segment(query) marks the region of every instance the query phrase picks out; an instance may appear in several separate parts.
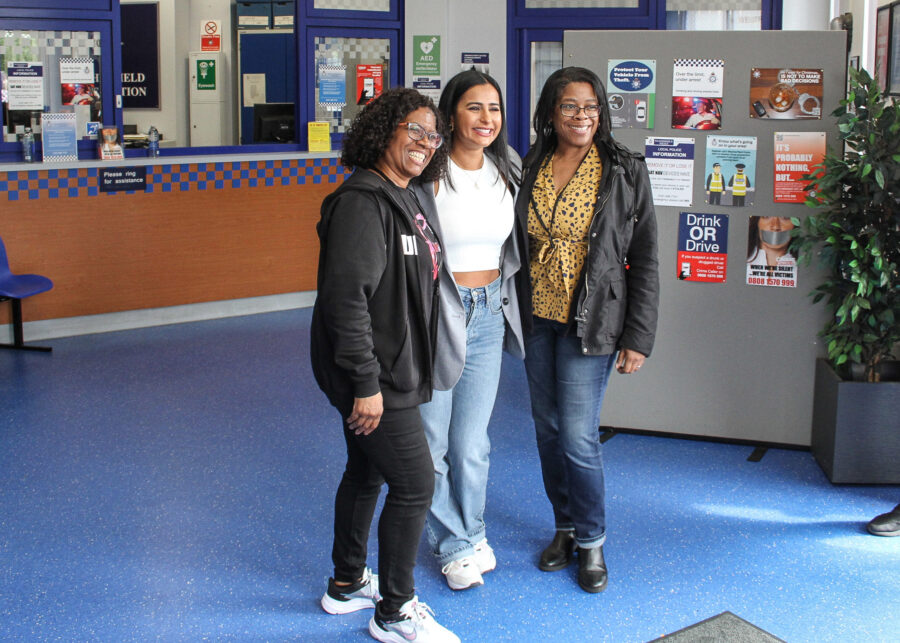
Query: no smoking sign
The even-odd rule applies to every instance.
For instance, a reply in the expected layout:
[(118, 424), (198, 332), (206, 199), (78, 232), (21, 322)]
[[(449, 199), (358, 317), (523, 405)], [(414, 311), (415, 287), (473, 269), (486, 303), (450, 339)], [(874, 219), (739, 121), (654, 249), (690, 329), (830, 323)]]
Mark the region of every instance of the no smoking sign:
[(220, 26), (220, 21), (216, 20), (205, 20), (201, 22), (201, 51), (220, 51), (221, 45)]

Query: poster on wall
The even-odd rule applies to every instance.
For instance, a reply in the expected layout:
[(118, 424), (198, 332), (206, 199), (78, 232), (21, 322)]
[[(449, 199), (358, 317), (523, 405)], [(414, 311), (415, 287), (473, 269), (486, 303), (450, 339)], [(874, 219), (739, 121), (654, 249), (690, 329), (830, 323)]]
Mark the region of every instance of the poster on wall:
[(99, 120), (101, 105), (100, 89), (95, 82), (95, 59), (88, 57), (81, 57), (77, 58), (59, 58), (59, 65), (61, 92), (61, 104), (87, 107), (90, 111), (90, 120)]
[(382, 65), (378, 64), (362, 64), (356, 66), (357, 82), (356, 94), (357, 96), (357, 105), (366, 105), (383, 92), (383, 75), (384, 69)]
[(326, 65), (318, 66), (318, 102), (320, 106), (328, 110), (337, 111), (342, 109), (346, 104), (346, 65)]
[(485, 74), (490, 74), (490, 58), (489, 53), (471, 52), (463, 52), (461, 55), (461, 71), (475, 70)]
[(413, 36), (413, 76), (419, 77), (423, 76), (439, 78), (441, 73), (440, 48), (440, 36), (434, 35), (428, 35), (424, 36)]
[(723, 114), (724, 60), (719, 59), (675, 59), (673, 69), (672, 102), (671, 127), (678, 129), (721, 129)]
[(727, 274), (727, 257), (728, 215), (686, 212), (680, 212), (678, 238), (678, 248), (676, 260), (676, 275), (679, 280), (712, 283), (725, 283)]
[(42, 161), (48, 163), (77, 161), (77, 129), (76, 114), (70, 113), (42, 113), (41, 118), (42, 144)]
[(695, 143), (693, 138), (678, 138), (646, 137), (645, 142), (645, 156), (650, 178), (654, 205), (692, 206), (693, 174)]
[(608, 63), (607, 91), (612, 128), (653, 129), (655, 120), (656, 77), (656, 60), (626, 60), (610, 59)]
[(422, 94), (432, 99), (436, 105), (438, 105), (441, 92), (441, 83), (440, 79), (421, 78), (413, 81), (413, 88)]
[(751, 118), (788, 119), (821, 119), (822, 113), (823, 81), (823, 69), (799, 69), (753, 68), (751, 72), (749, 100), (749, 114)]
[(748, 252), (746, 276), (747, 285), (797, 288), (797, 260), (796, 253), (792, 247), (792, 232), (794, 225), (789, 217), (750, 216), (748, 222)]
[(121, 78), (123, 107), (127, 109), (152, 109), (160, 107), (159, 94), (159, 50), (158, 3), (121, 4), (122, 53), (122, 71)]
[(741, 207), (752, 205), (754, 201), (756, 178), (755, 174), (757, 143), (757, 137), (725, 136), (712, 135), (707, 138), (705, 177), (704, 188), (708, 204)]
[(9, 110), (31, 110), (42, 111), (44, 107), (44, 85), (43, 62), (7, 62), (7, 97)]
[(246, 108), (251, 108), (258, 103), (266, 103), (266, 73), (246, 73), (242, 75), (242, 89), (243, 101), (242, 106)]
[(774, 172), (773, 195), (774, 203), (805, 203), (807, 196), (814, 197), (816, 191), (805, 189), (810, 181), (803, 180), (803, 176), (811, 173), (814, 167), (822, 163), (826, 153), (826, 132), (774, 132)]

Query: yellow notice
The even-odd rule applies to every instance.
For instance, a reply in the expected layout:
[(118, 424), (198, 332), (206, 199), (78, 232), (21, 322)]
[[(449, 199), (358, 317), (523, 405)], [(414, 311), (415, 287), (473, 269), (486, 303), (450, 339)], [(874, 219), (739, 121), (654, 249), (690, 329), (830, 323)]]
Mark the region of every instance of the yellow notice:
[(327, 151), (331, 151), (330, 126), (330, 122), (308, 122), (308, 152)]

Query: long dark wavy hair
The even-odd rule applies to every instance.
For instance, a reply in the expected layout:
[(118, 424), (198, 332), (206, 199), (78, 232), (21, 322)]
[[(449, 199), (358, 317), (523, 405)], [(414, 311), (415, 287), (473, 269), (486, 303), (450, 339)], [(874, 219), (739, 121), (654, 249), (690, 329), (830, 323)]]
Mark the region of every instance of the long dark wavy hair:
[(446, 172), (447, 160), (449, 156), (448, 133), (444, 119), (432, 100), (413, 89), (399, 87), (386, 91), (366, 105), (354, 119), (343, 139), (341, 164), (349, 168), (373, 169), (386, 151), (400, 123), (405, 121), (409, 114), (423, 107), (431, 110), (435, 117), (436, 131), (444, 137), (444, 143), (434, 153), (430, 161), (418, 179), (431, 182), (441, 179)]
[[(470, 69), (457, 74), (448, 82), (441, 95), (438, 107), (446, 122), (450, 124), (462, 97), (470, 88), (481, 85), (489, 84), (497, 91), (502, 118), (500, 131), (497, 136), (487, 149), (493, 156), (501, 176), (508, 181), (519, 182), (520, 177), (513, 175), (514, 171), (510, 163), (508, 151), (506, 117), (502, 91), (497, 81), (489, 75), (474, 69)], [(454, 187), (448, 173), (447, 179), (450, 189)]]
[(610, 147), (614, 145), (611, 132), (611, 126), (606, 91), (599, 77), (591, 70), (579, 67), (566, 67), (556, 71), (548, 78), (543, 87), (533, 116), (533, 126), (537, 136), (524, 160), (524, 165), (528, 167), (542, 159), (556, 148), (558, 142), (552, 119), (557, 109), (558, 102), (566, 85), (575, 82), (583, 82), (591, 85), (600, 105), (599, 124), (593, 140), (598, 147), (605, 146)]

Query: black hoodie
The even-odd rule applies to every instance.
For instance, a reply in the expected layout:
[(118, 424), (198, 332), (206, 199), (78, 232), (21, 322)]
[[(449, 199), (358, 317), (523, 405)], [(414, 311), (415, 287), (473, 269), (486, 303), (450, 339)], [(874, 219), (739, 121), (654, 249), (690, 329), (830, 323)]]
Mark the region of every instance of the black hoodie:
[(436, 270), (441, 260), (440, 245), (427, 225), (412, 191), (390, 184), (372, 171), (357, 169), (336, 191), (324, 199), (317, 229), (320, 241), (317, 294), (311, 326), (311, 361), (316, 380), (333, 405), (341, 409), (352, 406), (353, 399), (382, 393), (385, 408), (409, 408), (430, 400), (438, 304)]

